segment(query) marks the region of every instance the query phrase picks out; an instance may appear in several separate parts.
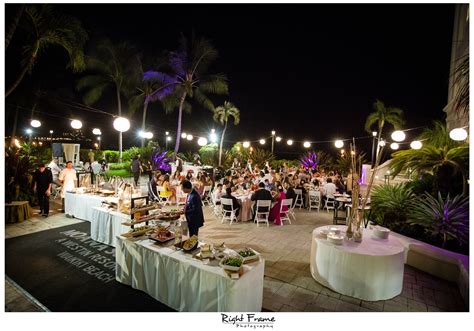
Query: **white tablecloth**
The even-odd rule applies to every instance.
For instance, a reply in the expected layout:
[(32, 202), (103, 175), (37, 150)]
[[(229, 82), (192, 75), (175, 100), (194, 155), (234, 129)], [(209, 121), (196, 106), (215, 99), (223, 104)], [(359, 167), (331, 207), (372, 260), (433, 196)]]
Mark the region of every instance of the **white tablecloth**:
[(233, 195), (239, 200), (240, 204), (240, 210), (238, 218), (238, 221), (245, 221), (252, 220), (252, 212), (251, 208), (255, 201), (251, 201), (251, 194), (245, 194), (243, 195)]
[(147, 293), (159, 301), (179, 311), (201, 312), (220, 311), (233, 311), (246, 312), (261, 311), (263, 298), (264, 260), (244, 265), (244, 274), (237, 280), (232, 279), (218, 266), (206, 265), (187, 254), (173, 249), (156, 245), (151, 240), (136, 241), (118, 237), (116, 249), (116, 280)]
[[(319, 233), (324, 227), (320, 227), (313, 230), (310, 266), (312, 277), (323, 285), (339, 293), (368, 301), (387, 300), (400, 294), (403, 286), (404, 266), (405, 259), (404, 248), (400, 241), (392, 236), (385, 240), (372, 238), (372, 230), (364, 229), (362, 244), (351, 241), (344, 241), (343, 245), (335, 245), (322, 238)], [(338, 226), (342, 231), (346, 231), (347, 226)]]
[(75, 193), (65, 192), (65, 202), (64, 200), (65, 208), (65, 213), (73, 216), (76, 218), (90, 222), (93, 218), (93, 207), (99, 207), (102, 205), (102, 201), (106, 198), (97, 195), (87, 194), (79, 194)]
[(123, 222), (132, 220), (130, 216), (116, 211), (109, 210), (103, 207), (94, 207), (92, 209), (91, 230), (91, 239), (111, 246), (116, 247), (116, 237), (120, 235), (129, 231), (131, 227), (122, 225)]

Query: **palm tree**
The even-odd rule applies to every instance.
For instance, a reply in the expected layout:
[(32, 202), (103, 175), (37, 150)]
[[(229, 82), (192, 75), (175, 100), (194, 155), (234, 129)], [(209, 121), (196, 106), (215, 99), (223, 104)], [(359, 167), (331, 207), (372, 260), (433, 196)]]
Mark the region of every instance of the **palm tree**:
[(469, 113), (469, 55), (456, 67), (454, 74), (454, 82), (457, 86), (457, 91), (454, 98), (454, 108), (459, 117), (461, 117)]
[(28, 43), (23, 46), (24, 56), (22, 63), (23, 68), (15, 81), (7, 90), (4, 97), (8, 97), (19, 85), (27, 72), (31, 72), (39, 56), (50, 46), (59, 46), (67, 51), (69, 58), (69, 66), (75, 72), (79, 72), (85, 68), (83, 48), (88, 39), (88, 35), (81, 22), (77, 19), (73, 17), (59, 13), (50, 5), (45, 4), (40, 6), (33, 5), (27, 6), (24, 12), (26, 18), (29, 37)]
[[(184, 36), (181, 39), (181, 45), (179, 51), (170, 53), (169, 58), (169, 64), (173, 72), (174, 82), (163, 79), (166, 87), (156, 92), (162, 100), (166, 112), (171, 112), (178, 106), (178, 119), (176, 140), (173, 159), (175, 159), (180, 147), (182, 116), (183, 110), (191, 113), (191, 105), (187, 100), (193, 98), (204, 107), (212, 111), (214, 110), (214, 105), (207, 95), (209, 93), (214, 94), (223, 95), (228, 93), (228, 86), (226, 77), (222, 74), (208, 74), (208, 68), (214, 62), (218, 55), (217, 51), (207, 39), (203, 38), (197, 38), (193, 35), (190, 44)], [(163, 75), (163, 73), (155, 72), (147, 72), (144, 76)]]
[[(125, 41), (115, 44), (109, 39), (105, 39), (98, 43), (93, 54), (86, 57), (86, 62), (87, 70), (92, 73), (83, 77), (79, 80), (76, 86), (78, 90), (86, 90), (83, 100), (85, 104), (91, 105), (97, 102), (108, 88), (113, 88), (116, 95), (117, 103), (118, 116), (122, 116), (122, 103), (121, 98), (122, 94), (126, 96), (131, 95), (140, 79), (140, 72), (135, 49), (129, 43)], [(119, 132), (120, 163), (122, 159), (122, 133)]]
[(467, 186), (469, 155), (469, 145), (456, 142), (450, 139), (445, 125), (440, 122), (436, 122), (433, 128), (427, 129), (420, 135), (419, 139), (424, 141), (424, 146), (418, 150), (412, 149), (408, 150), (398, 151), (392, 154), (394, 160), (390, 163), (392, 176), (395, 176), (402, 171), (409, 169), (419, 173), (427, 172), (435, 175), (436, 187), (444, 196), (452, 190), (453, 176), (460, 173), (463, 180), (463, 194), (467, 194)]
[[(151, 74), (149, 72), (145, 75), (142, 62), (137, 56), (137, 60), (140, 77), (144, 77), (141, 81), (137, 82), (136, 90), (136, 94), (130, 98), (128, 104), (130, 113), (133, 114), (139, 107), (143, 107), (142, 114), (142, 125), (141, 130), (145, 133), (146, 125), (146, 119), (149, 103), (160, 99), (171, 92), (175, 81), (174, 77), (164, 74), (159, 73)], [(141, 138), (141, 147), (144, 147), (145, 138)], [(158, 59), (159, 64), (162, 59)]]
[(5, 37), (5, 49), (7, 49), (15, 31), (19, 23), (24, 11), (26, 7), (26, 4), (21, 4), (16, 13), (10, 25), (7, 33)]
[[(375, 111), (368, 115), (365, 125), (365, 130), (371, 134), (373, 125), (377, 123), (378, 137), (378, 142), (380, 142), (382, 136), (382, 132), (385, 125), (387, 123), (391, 124), (394, 128), (396, 130), (400, 129), (404, 124), (403, 115), (403, 110), (399, 108), (393, 107), (386, 107), (382, 101), (376, 100), (373, 106)], [(378, 156), (379, 146), (377, 146), (377, 154)]]
[(240, 113), (239, 109), (234, 106), (231, 102), (225, 101), (223, 106), (220, 106), (214, 109), (214, 114), (213, 119), (217, 122), (224, 126), (221, 136), (220, 144), (219, 149), (219, 166), (223, 165), (222, 164), (221, 160), (222, 158), (222, 154), (224, 138), (228, 122), (231, 117), (234, 119), (234, 125), (238, 125), (240, 121)]

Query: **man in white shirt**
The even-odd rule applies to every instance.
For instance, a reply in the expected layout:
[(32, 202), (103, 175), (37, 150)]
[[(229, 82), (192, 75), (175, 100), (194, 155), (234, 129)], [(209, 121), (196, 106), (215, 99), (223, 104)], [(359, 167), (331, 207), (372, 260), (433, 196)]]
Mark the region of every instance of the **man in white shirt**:
[(58, 178), (62, 185), (61, 198), (62, 198), (63, 206), (63, 211), (64, 209), (64, 200), (65, 192), (71, 190), (76, 186), (75, 184), (77, 180), (77, 177), (75, 169), (73, 169), (72, 161), (68, 161), (66, 164), (66, 168), (61, 171)]
[(61, 171), (61, 169), (58, 165), (58, 160), (57, 158), (53, 158), (51, 162), (49, 163), (47, 167), (49, 167), (51, 171), (53, 178), (53, 182), (54, 182), (59, 185), (58, 181), (58, 177)]
[(335, 184), (333, 183), (331, 178), (327, 178), (327, 183), (324, 187), (325, 197), (328, 199), (334, 199), (334, 194), (336, 193), (337, 189)]

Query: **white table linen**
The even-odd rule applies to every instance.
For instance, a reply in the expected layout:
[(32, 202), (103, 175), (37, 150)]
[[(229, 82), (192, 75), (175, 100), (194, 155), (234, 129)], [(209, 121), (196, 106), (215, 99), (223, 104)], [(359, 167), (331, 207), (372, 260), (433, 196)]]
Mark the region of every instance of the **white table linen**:
[(89, 194), (81, 194), (77, 193), (65, 192), (65, 202), (64, 200), (65, 208), (65, 213), (73, 216), (79, 219), (91, 222), (93, 218), (93, 207), (99, 207), (102, 205), (102, 201), (106, 198), (97, 195)]
[[(385, 240), (372, 238), (372, 230), (364, 229), (363, 239), (361, 243), (356, 243), (352, 241), (344, 241), (343, 245), (334, 245), (318, 233), (326, 226), (317, 228), (313, 231), (310, 266), (311, 273), (314, 279), (323, 285), (341, 294), (369, 301), (385, 300), (395, 297), (401, 293), (403, 285), (405, 254), (405, 249), (399, 240), (392, 236)], [(348, 227), (339, 226), (343, 235)]]
[(111, 246), (116, 247), (116, 240), (117, 236), (125, 233), (131, 230), (129, 226), (122, 225), (122, 223), (127, 221), (131, 221), (130, 215), (124, 214), (116, 211), (110, 210), (104, 207), (92, 207), (91, 232), (91, 239)]
[(260, 256), (260, 261), (244, 265), (244, 274), (237, 280), (231, 279), (220, 266), (205, 265), (201, 261), (194, 259), (188, 254), (166, 247), (161, 247), (148, 240), (130, 240), (118, 236), (116, 250), (116, 280), (137, 289), (144, 291), (159, 301), (178, 311), (203, 312), (218, 311), (235, 311), (244, 312), (261, 311), (263, 296), (264, 260)]

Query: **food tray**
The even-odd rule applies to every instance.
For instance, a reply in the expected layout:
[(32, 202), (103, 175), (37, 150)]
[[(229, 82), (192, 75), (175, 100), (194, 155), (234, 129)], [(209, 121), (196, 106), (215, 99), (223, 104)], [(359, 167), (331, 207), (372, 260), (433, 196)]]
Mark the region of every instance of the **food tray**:
[(198, 247), (198, 243), (196, 243), (196, 245), (190, 249), (188, 250), (184, 249), (183, 246), (185, 241), (181, 241), (181, 242), (174, 245), (177, 248), (181, 250), (184, 250), (182, 251), (186, 253), (190, 253), (192, 252)]
[(145, 234), (151, 229), (145, 229), (143, 230), (142, 230), (134, 232), (130, 232), (120, 235), (122, 236), (126, 238), (128, 238), (137, 237)]
[(259, 259), (260, 253), (259, 253), (251, 248), (247, 248), (251, 251), (256, 255), (254, 255), (246, 257), (241, 256), (239, 253), (240, 251), (245, 250), (245, 248), (237, 251), (238, 255), (243, 259), (243, 263), (247, 263), (252, 261), (257, 260)]
[(242, 267), (244, 263), (243, 264), (243, 259), (242, 257), (238, 256), (231, 256), (234, 257), (240, 257), (240, 258), (242, 261), (242, 262), (241, 266), (237, 267), (235, 266), (225, 265), (223, 262), (230, 256), (226, 256), (220, 261), (219, 266), (225, 270), (227, 271), (234, 272), (239, 272)]
[(164, 243), (169, 241), (175, 239), (176, 237), (174, 233), (171, 233), (171, 236), (166, 238), (162, 239), (155, 233), (152, 233), (149, 237), (149, 239), (153, 240), (160, 243)]

